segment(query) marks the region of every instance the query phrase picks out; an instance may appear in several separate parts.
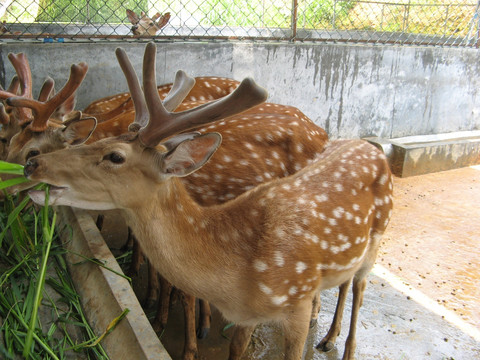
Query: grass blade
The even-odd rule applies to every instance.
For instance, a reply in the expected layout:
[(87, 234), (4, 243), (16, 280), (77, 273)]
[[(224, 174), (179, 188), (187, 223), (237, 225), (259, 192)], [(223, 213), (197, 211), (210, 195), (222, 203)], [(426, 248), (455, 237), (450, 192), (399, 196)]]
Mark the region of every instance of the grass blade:
[(32, 349), (34, 332), (36, 327), (38, 314), (38, 310), (41, 304), (42, 295), (44, 288), (47, 265), (49, 255), (53, 237), (53, 230), (56, 219), (56, 214), (54, 211), (52, 222), (52, 226), (49, 225), (48, 210), (49, 209), (48, 204), (49, 197), (48, 186), (46, 192), (45, 204), (43, 209), (43, 232), (45, 247), (42, 262), (40, 269), (34, 301), (31, 319), (28, 327), (23, 356), (28, 359), (29, 356)]
[(0, 173), (4, 173), (18, 175), (22, 175), (22, 177), (24, 173), (23, 171), (24, 167), (23, 165), (11, 163), (3, 161), (0, 161)]
[(8, 187), (23, 183), (30, 181), (27, 178), (23, 177), (17, 177), (8, 180), (2, 181), (0, 183), (0, 190), (2, 190)]

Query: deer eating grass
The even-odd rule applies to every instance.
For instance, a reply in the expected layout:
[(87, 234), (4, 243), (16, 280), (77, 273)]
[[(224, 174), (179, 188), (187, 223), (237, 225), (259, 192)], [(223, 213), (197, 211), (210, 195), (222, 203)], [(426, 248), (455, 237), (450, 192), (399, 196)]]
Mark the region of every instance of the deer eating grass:
[[(266, 99), (266, 95), (247, 80), (231, 95), (219, 102), (174, 115), (164, 109), (156, 91), (154, 68), (144, 72), (144, 92), (149, 111), (149, 124), (137, 132), (30, 158), (25, 167), (25, 177), (50, 184), (49, 200), (51, 205), (67, 205), (87, 209), (120, 209), (137, 238), (143, 251), (162, 276), (180, 289), (214, 304), (226, 319), (237, 324), (230, 348), (230, 359), (239, 359), (244, 351), (255, 326), (261, 323), (275, 322), (282, 325), (285, 333), (285, 359), (300, 359), (308, 331), (313, 299), (317, 291), (336, 286), (347, 287), (353, 281), (353, 301), (349, 335), (345, 346), (344, 359), (354, 359), (356, 322), (366, 283), (366, 276), (374, 263), (382, 235), (390, 218), (392, 206), (392, 179), (385, 156), (370, 144), (360, 140), (334, 141), (309, 165), (292, 175), (260, 185), (221, 205), (202, 207), (190, 196), (181, 179), (193, 174), (208, 162), (220, 145), (222, 137), (217, 133), (191, 134), (175, 134), (232, 115)], [(45, 193), (32, 190), (29, 195), (38, 204), (44, 204)], [(338, 333), (334, 331), (322, 341), (327, 343), (335, 339)], [(79, 164), (80, 172), (69, 164)]]
[[(192, 176), (183, 179), (195, 200), (203, 205), (210, 205), (224, 202), (263, 182), (294, 173), (311, 161), (317, 152), (321, 152), (327, 140), (326, 132), (317, 126), (296, 108), (278, 104), (264, 103), (237, 115), (229, 117), (207, 127), (198, 127), (198, 132), (205, 133), (213, 128), (223, 136), (223, 146), (219, 149), (217, 158)], [(34, 154), (45, 153), (81, 142), (77, 122), (68, 121), (65, 127), (46, 127), (48, 116), (44, 116), (44, 121), (36, 116), (35, 133), (28, 126), (21, 135), (14, 139), (10, 160), (22, 164)], [(230, 93), (239, 83), (231, 79), (212, 77), (201, 77), (196, 79), (195, 85), (177, 110), (186, 110), (196, 105), (205, 104), (208, 100)], [(197, 352), (195, 337), (195, 299), (183, 293), (182, 302), (186, 303), (185, 309), (187, 326), (185, 359), (192, 359)], [(57, 104), (42, 103), (20, 99), (9, 99), (10, 103), (31, 107), (35, 113), (49, 114)], [(162, 292), (161, 309), (152, 324), (158, 333), (165, 327), (168, 314), (167, 300), (169, 295), (168, 291)], [(200, 318), (199, 332), (201, 339), (209, 329), (209, 310), (202, 301), (206, 314)], [(109, 133), (103, 129), (111, 122), (99, 123), (87, 142), (93, 142)], [(143, 94), (138, 94), (139, 84), (136, 90), (131, 88), (132, 98), (136, 99), (137, 113), (145, 112), (140, 98)], [(72, 76), (83, 77), (86, 65), (72, 67)], [(158, 88), (158, 93), (163, 99), (166, 95), (165, 88), (173, 88), (170, 85)], [(133, 69), (125, 74), (130, 80), (137, 79)], [(70, 87), (70, 91), (60, 90), (65, 96), (69, 96), (74, 89)], [(65, 88), (71, 83), (80, 84), (80, 79), (68, 81)], [(263, 134), (258, 133), (258, 128), (263, 128)], [(313, 311), (314, 318), (319, 311)], [(250, 151), (251, 155), (246, 154), (245, 150)], [(130, 113), (132, 120), (135, 113)], [(45, 107), (51, 110), (41, 110)], [(215, 176), (210, 174), (217, 171)], [(123, 132), (127, 131), (123, 125)]]
[[(295, 107), (269, 103), (264, 103), (238, 114), (197, 129), (200, 133), (215, 131), (222, 135), (222, 145), (217, 152), (217, 156), (192, 176), (182, 178), (190, 195), (201, 205), (208, 206), (222, 203), (237, 196), (261, 183), (292, 174), (305, 166), (319, 153), (323, 151), (327, 138), (325, 131), (316, 125)], [(182, 292), (181, 298), (184, 305), (187, 330), (185, 351), (183, 359), (194, 359), (197, 352), (195, 337), (195, 299)], [(127, 79), (134, 103), (140, 103), (143, 97), (137, 77), (124, 51), (117, 49), (117, 56)], [(168, 315), (168, 299), (171, 291), (168, 283), (162, 280), (160, 306), (152, 325), (157, 332), (161, 333), (166, 326)], [(202, 301), (198, 329), (199, 338), (204, 338), (208, 332), (210, 311), (206, 303)], [(181, 109), (186, 110), (205, 102), (192, 101), (182, 103)], [(221, 79), (221, 84), (210, 81), (203, 86), (218, 88), (231, 83)], [(312, 310), (312, 322), (315, 322), (318, 314), (318, 307)], [(205, 96), (192, 91), (188, 94), (194, 94), (198, 99)], [(157, 298), (153, 292), (151, 301)], [(261, 135), (257, 129), (262, 129)]]

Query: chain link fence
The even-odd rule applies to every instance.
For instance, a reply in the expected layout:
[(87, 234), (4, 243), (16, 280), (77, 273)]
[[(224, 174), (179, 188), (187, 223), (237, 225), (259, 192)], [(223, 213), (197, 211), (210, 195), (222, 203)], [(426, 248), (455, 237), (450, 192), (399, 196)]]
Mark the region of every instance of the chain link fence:
[[(3, 23), (0, 41), (16, 41), (24, 39), (37, 39), (41, 41), (62, 41), (110, 39), (186, 40), (212, 40), (307, 41), (372, 43), (385, 44), (478, 47), (480, 31), (480, 0), (465, 1), (460, 3), (449, 0), (384, 0), (380, 1), (326, 0), (196, 0), (164, 1), (128, 0), (100, 1), (96, 0), (0, 0), (0, 19)], [(132, 26), (144, 28), (156, 24), (156, 12), (170, 15), (165, 24), (153, 36), (143, 37), (133, 35)], [(139, 18), (142, 11), (153, 19), (139, 24), (133, 24), (127, 16), (127, 9), (137, 14)]]

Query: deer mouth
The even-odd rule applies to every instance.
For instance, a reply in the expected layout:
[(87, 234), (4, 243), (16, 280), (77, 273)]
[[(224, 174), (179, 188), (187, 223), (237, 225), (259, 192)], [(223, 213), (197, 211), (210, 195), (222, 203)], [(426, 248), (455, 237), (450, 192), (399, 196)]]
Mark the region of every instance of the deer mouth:
[[(56, 205), (58, 198), (59, 200), (62, 196), (68, 189), (67, 187), (63, 187), (50, 185), (48, 193), (48, 205)], [(28, 193), (29, 197), (36, 203), (40, 205), (44, 205), (46, 198), (46, 190), (30, 190)]]

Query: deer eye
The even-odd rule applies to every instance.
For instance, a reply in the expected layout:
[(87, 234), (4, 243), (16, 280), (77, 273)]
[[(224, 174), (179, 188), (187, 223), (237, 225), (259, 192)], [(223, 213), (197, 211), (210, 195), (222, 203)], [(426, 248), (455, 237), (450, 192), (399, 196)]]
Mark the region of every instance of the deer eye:
[(120, 164), (124, 162), (125, 160), (125, 158), (120, 154), (116, 152), (111, 152), (113, 153), (108, 154), (105, 156), (104, 157), (105, 160), (108, 160), (115, 164)]
[(30, 158), (41, 154), (40, 153), (38, 150), (31, 150), (27, 153), (26, 160), (30, 159)]

